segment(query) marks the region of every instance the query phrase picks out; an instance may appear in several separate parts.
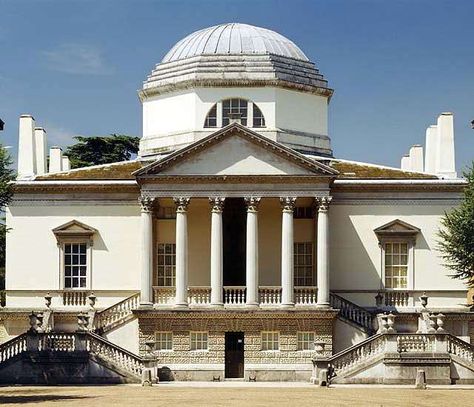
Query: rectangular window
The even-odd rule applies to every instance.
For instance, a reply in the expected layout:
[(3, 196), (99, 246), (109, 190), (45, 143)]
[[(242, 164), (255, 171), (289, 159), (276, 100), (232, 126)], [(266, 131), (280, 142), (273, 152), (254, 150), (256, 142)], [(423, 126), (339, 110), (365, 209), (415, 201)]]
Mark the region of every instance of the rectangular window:
[(191, 332), (190, 334), (190, 338), (191, 350), (208, 350), (208, 332)]
[(406, 289), (407, 287), (408, 263), (408, 243), (400, 242), (389, 242), (384, 244), (385, 254), (385, 288)]
[(172, 342), (173, 336), (172, 332), (156, 332), (155, 335), (155, 342), (156, 350), (163, 351), (168, 351), (172, 350)]
[(313, 286), (315, 281), (314, 280), (313, 253), (313, 242), (304, 242), (300, 243), (294, 243), (294, 286)]
[(157, 218), (160, 219), (175, 219), (176, 217), (176, 209), (173, 207), (164, 207), (160, 206), (157, 211)]
[(242, 99), (228, 99), (223, 101), (222, 123), (224, 127), (230, 123), (230, 116), (238, 116), (240, 119), (242, 125), (247, 126), (247, 116), (248, 104), (246, 100)]
[(279, 350), (279, 332), (275, 331), (264, 331), (262, 332), (261, 333), (262, 351), (275, 351)]
[(66, 243), (64, 246), (64, 275), (65, 279), (64, 284), (65, 288), (86, 288), (87, 268), (87, 243)]
[(294, 210), (294, 218), (297, 219), (312, 219), (314, 218), (313, 213), (314, 211), (312, 207), (295, 207)]
[(310, 350), (314, 350), (315, 333), (313, 332), (298, 332), (297, 337), (297, 343), (298, 349), (299, 351)]
[(175, 285), (176, 252), (176, 243), (158, 243), (157, 264), (157, 279), (156, 284), (157, 286), (174, 287)]

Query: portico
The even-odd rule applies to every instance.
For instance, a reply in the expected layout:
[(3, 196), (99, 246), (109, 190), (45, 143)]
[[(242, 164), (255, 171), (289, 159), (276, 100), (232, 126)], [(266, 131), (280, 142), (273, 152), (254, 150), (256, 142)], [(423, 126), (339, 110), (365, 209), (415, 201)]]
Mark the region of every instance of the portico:
[[(334, 175), (334, 170), (278, 145), (235, 123), (208, 138), (193, 144), (172, 158), (168, 158), (140, 170), (136, 175), (141, 188), (142, 266), (141, 306), (188, 308), (201, 307), (251, 308), (266, 307), (291, 308), (298, 306), (329, 307), (329, 268), (327, 251), (329, 235), (328, 214), (330, 200), (329, 185)], [(156, 243), (163, 234), (160, 228), (166, 228), (169, 232), (174, 220), (174, 236), (170, 236), (173, 254), (170, 266), (174, 274), (168, 282), (152, 277), (157, 274), (156, 257)], [(232, 211), (231, 202), (242, 202), (237, 214), (243, 221), (244, 228), (226, 231), (234, 240), (224, 248), (224, 222), (227, 208)], [(305, 234), (306, 253), (295, 257), (295, 208), (306, 213), (305, 218), (296, 232)], [(310, 285), (295, 284), (295, 260), (307, 266), (304, 272)], [(199, 257), (199, 247), (209, 253), (209, 263), (198, 272), (196, 262), (189, 259)], [(261, 143), (273, 146), (272, 157), (268, 158), (268, 149), (264, 150), (266, 163), (273, 163), (272, 168), (257, 168), (263, 160)], [(260, 254), (259, 243), (272, 241), (270, 250)], [(243, 161), (237, 148), (252, 150)], [(168, 218), (167, 225), (158, 219), (165, 211)], [(262, 217), (272, 216), (272, 221), (259, 225)], [(202, 243), (198, 245), (190, 239), (208, 240), (205, 248)], [(228, 281), (246, 283), (237, 285), (224, 285), (226, 275)], [(230, 255), (233, 261), (243, 265), (239, 268), (228, 262)], [(190, 284), (190, 275), (199, 285)], [(261, 267), (265, 268), (265, 280), (261, 275)], [(202, 232), (197, 235), (190, 227), (198, 229)], [(234, 144), (233, 149), (225, 148), (228, 143)], [(219, 162), (209, 159), (209, 155), (218, 158)], [(246, 162), (250, 156), (254, 162)], [(274, 224), (279, 223), (278, 232)]]

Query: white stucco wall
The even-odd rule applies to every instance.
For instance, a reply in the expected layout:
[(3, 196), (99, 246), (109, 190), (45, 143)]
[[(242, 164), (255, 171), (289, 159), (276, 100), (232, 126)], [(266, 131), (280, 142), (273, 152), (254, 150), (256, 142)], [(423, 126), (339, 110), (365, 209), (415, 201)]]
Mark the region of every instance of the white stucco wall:
[[(31, 306), (23, 297), (32, 297), (36, 291), (60, 290), (62, 286), (60, 279), (59, 250), (52, 229), (75, 219), (98, 230), (93, 240), (90, 284), (87, 289), (95, 292), (98, 297), (101, 290), (111, 290), (106, 303), (113, 303), (130, 295), (126, 291), (139, 289), (140, 285), (139, 255), (140, 229), (140, 210), (137, 204), (123, 205), (94, 205), (90, 204), (49, 206), (40, 204), (32, 206), (11, 206), (6, 210), (7, 224), (11, 231), (7, 235), (6, 290), (22, 290), (16, 294), (9, 293), (7, 299), (8, 306)], [(44, 293), (37, 293), (42, 305)], [(105, 307), (111, 304), (98, 304)]]

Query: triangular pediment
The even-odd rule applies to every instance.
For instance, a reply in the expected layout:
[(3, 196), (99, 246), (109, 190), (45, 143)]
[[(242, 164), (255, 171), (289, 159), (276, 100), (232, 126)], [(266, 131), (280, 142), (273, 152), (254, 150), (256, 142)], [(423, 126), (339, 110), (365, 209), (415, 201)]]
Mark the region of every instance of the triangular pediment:
[(395, 234), (404, 235), (415, 235), (420, 232), (420, 229), (410, 224), (399, 219), (397, 219), (390, 222), (375, 229), (374, 232), (379, 235), (397, 235)]
[(76, 220), (71, 220), (73, 221), (68, 222), (53, 229), (53, 233), (58, 236), (68, 236), (75, 235), (90, 236), (96, 233), (97, 231), (96, 229)]
[(307, 176), (314, 175), (330, 177), (334, 177), (338, 172), (330, 167), (315, 160), (310, 159), (299, 153), (252, 131), (243, 126), (234, 123), (215, 133), (137, 171), (134, 175), (199, 176), (213, 175), (226, 176), (286, 176)]

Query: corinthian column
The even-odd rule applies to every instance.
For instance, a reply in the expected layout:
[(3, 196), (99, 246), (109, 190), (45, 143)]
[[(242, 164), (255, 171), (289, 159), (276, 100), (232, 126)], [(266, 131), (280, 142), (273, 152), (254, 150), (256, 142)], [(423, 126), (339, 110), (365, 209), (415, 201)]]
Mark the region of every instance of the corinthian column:
[(294, 255), (293, 218), (293, 214), (296, 198), (294, 197), (279, 198), (282, 208), (282, 233), (281, 256), (281, 273), (282, 291), (281, 306), (294, 306)]
[(211, 305), (216, 306), (223, 306), (223, 228), (222, 213), (223, 211), (225, 198), (221, 198), (210, 198), (211, 210), (211, 291)]
[(175, 198), (174, 200), (176, 207), (176, 277), (175, 279), (176, 283), (175, 306), (182, 307), (187, 307), (188, 305), (187, 291), (188, 269), (188, 242), (187, 219), (187, 208), (191, 198)]
[(258, 306), (258, 227), (258, 206), (261, 199), (252, 197), (250, 198), (245, 198), (245, 202), (247, 207), (246, 238), (246, 305), (251, 306)]
[(332, 199), (329, 195), (325, 197), (315, 198), (318, 205), (317, 226), (317, 289), (318, 287), (317, 296), (317, 307), (330, 307), (329, 288), (329, 222), (328, 215), (329, 205)]
[(152, 294), (152, 282), (153, 258), (152, 254), (153, 240), (153, 206), (154, 200), (149, 197), (142, 196), (138, 199), (141, 206), (141, 267), (140, 290), (140, 304), (143, 306), (151, 306), (153, 301)]

